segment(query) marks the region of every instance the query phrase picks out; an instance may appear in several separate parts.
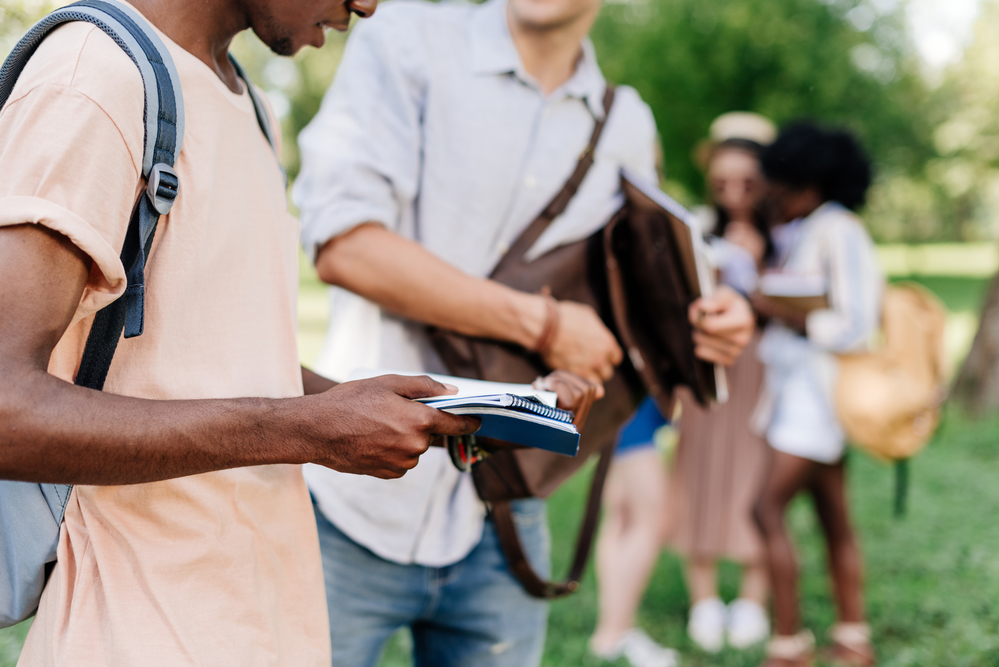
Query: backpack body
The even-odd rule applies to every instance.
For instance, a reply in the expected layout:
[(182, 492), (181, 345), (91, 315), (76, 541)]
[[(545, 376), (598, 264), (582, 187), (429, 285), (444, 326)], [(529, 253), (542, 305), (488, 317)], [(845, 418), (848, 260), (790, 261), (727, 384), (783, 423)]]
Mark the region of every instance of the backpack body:
[(945, 309), (937, 298), (925, 288), (915, 283), (898, 283), (889, 286), (885, 292), (882, 309), (883, 346), (873, 352), (839, 356), (840, 371), (835, 398), (837, 414), (849, 440), (877, 458), (892, 461), (904, 460), (918, 453), (931, 438), (938, 424), (946, 379), (944, 352)]

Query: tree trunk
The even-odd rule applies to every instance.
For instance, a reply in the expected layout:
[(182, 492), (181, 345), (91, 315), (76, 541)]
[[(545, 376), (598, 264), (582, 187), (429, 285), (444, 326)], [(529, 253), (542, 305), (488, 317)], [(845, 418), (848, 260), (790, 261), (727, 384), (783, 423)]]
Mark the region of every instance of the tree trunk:
[(982, 311), (978, 330), (971, 349), (958, 376), (952, 393), (953, 399), (972, 415), (981, 416), (991, 412), (999, 411), (999, 274), (992, 282)]

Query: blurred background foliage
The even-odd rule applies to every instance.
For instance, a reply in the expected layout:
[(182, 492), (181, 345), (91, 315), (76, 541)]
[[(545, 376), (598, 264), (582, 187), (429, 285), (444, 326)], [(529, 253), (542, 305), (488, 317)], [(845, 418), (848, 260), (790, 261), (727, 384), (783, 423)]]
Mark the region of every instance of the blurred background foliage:
[[(859, 133), (877, 164), (877, 180), (864, 215), (875, 238), (883, 242), (999, 240), (999, 53), (999, 1), (983, 0), (973, 40), (955, 64), (929, 73), (917, 53), (905, 20), (907, 6), (919, 0), (607, 0), (592, 35), (605, 74), (611, 81), (634, 86), (653, 109), (659, 126), (669, 191), (688, 204), (698, 203), (705, 187), (692, 155), (714, 117), (729, 110), (755, 110), (781, 123), (800, 116), (844, 125)], [(347, 38), (333, 33), (322, 50), (308, 49), (291, 60), (273, 56), (253, 35), (244, 33), (233, 44), (234, 53), (269, 96), (284, 126), (283, 158), (292, 179), (299, 169), (295, 137), (317, 110), (339, 62)], [(31, 22), (59, 3), (48, 0), (0, 0), (0, 53), (5, 53)]]

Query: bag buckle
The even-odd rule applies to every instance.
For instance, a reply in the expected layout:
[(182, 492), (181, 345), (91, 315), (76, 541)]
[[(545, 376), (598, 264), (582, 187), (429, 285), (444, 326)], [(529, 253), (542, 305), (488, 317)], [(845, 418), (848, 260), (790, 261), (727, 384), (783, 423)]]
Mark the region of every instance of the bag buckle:
[(457, 469), (462, 472), (469, 472), (474, 464), (488, 457), (488, 452), (479, 447), (473, 434), (468, 436), (444, 436), (446, 447), (452, 462)]
[(154, 209), (161, 215), (168, 214), (178, 194), (179, 188), (179, 179), (175, 171), (171, 166), (164, 163), (157, 163), (151, 168), (148, 178), (146, 193)]

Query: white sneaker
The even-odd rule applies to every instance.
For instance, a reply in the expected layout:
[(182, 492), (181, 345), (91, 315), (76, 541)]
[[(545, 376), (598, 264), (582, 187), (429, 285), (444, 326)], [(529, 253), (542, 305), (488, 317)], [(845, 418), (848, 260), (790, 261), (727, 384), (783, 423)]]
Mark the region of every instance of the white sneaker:
[(726, 619), (726, 606), (719, 597), (711, 597), (698, 602), (691, 608), (687, 631), (691, 639), (703, 650), (710, 653), (717, 653), (723, 648)]
[(590, 647), (591, 653), (597, 657), (607, 661), (615, 661), (622, 657), (626, 658), (631, 667), (680, 667), (680, 655), (676, 650), (661, 646), (640, 629), (634, 628), (629, 631), (618, 641), (616, 645), (604, 651), (599, 652)]
[(767, 613), (764, 607), (755, 601), (739, 598), (729, 604), (727, 616), (727, 636), (729, 644), (735, 648), (744, 649), (764, 641), (770, 635), (770, 625)]

